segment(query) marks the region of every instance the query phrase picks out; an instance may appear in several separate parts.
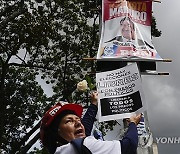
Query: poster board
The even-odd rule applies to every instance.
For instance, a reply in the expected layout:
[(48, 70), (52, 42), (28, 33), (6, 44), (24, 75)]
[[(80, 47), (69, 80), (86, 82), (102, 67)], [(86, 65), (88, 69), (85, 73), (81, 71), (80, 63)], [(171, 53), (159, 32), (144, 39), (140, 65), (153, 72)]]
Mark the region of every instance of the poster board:
[(127, 59), (135, 59), (158, 60), (162, 60), (162, 59), (156, 50), (152, 43), (151, 36), (151, 29), (152, 7), (152, 1), (143, 1), (145, 0), (140, 1), (112, 0), (102, 0), (102, 28), (100, 42), (97, 57), (98, 60), (103, 60), (108, 59), (112, 60)]
[(145, 101), (143, 92), (141, 79), (138, 68), (136, 63), (125, 66), (125, 67), (122, 68), (110, 71), (98, 73), (96, 73), (96, 84), (99, 97), (98, 98), (98, 118), (100, 122), (103, 121), (113, 120), (118, 119), (128, 118), (134, 114), (137, 113), (141, 113), (145, 111), (146, 109)]

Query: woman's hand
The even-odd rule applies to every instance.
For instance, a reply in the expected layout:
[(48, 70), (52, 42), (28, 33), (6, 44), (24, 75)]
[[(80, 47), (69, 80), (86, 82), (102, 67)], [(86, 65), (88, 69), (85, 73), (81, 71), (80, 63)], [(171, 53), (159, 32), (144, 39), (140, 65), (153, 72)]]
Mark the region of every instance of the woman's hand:
[(137, 125), (140, 121), (142, 116), (142, 114), (138, 114), (140, 115), (135, 115), (131, 116), (128, 120), (129, 122), (133, 122)]
[(91, 98), (91, 103), (97, 106), (98, 104), (98, 95), (97, 91), (93, 91), (90, 96)]

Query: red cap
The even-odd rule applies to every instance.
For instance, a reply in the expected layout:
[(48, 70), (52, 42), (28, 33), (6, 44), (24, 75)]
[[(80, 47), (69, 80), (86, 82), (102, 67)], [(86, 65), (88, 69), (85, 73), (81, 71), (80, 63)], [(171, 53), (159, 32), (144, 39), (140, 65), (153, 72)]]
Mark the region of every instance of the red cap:
[(65, 102), (62, 102), (58, 103), (54, 106), (49, 109), (44, 115), (41, 121), (40, 132), (40, 137), (43, 142), (44, 132), (45, 130), (44, 129), (48, 127), (52, 122), (57, 115), (61, 114), (62, 111), (69, 110), (73, 111), (78, 117), (81, 117), (82, 116), (82, 112), (83, 110), (82, 106), (78, 105), (79, 104), (74, 104)]

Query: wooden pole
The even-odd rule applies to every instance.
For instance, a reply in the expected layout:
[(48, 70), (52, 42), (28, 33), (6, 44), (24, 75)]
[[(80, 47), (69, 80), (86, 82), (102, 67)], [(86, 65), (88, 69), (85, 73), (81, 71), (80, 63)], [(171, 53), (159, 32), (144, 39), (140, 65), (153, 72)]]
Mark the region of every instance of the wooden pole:
[[(153, 60), (149, 59), (133, 59), (127, 58), (129, 59), (125, 58), (118, 58), (120, 59), (116, 58), (117, 59), (113, 58), (113, 60), (114, 61), (122, 61), (133, 62), (144, 61), (148, 61), (152, 62), (150, 61), (155, 62), (172, 62), (172, 60), (170, 59), (159, 59), (155, 60), (157, 59), (151, 59)], [(103, 61), (108, 61), (112, 60), (112, 59), (108, 58), (100, 59), (98, 59), (94, 57), (85, 57), (87, 58), (83, 58), (83, 60), (92, 61), (96, 60)]]

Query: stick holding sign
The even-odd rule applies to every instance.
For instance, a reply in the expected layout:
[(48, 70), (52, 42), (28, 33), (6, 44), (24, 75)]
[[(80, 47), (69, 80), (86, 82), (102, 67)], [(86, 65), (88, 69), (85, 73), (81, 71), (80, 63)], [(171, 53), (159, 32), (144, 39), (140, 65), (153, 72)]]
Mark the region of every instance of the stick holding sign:
[(141, 113), (145, 111), (146, 109), (145, 101), (142, 89), (141, 80), (137, 65), (136, 64), (132, 64), (125, 67), (111, 71), (104, 72), (98, 73), (96, 75), (97, 90), (99, 95), (98, 112), (98, 117), (99, 121), (105, 121), (119, 119), (128, 118), (134, 114), (137, 113)]

